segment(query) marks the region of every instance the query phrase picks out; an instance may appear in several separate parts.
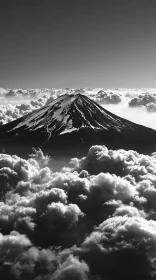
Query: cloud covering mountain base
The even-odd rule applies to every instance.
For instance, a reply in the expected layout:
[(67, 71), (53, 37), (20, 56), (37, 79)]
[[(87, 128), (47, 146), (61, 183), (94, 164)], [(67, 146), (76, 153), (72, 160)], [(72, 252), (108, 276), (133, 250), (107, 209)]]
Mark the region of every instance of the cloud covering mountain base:
[(79, 280), (126, 279), (156, 279), (156, 154), (146, 155), (140, 154), (134, 151), (116, 150), (109, 150), (104, 146), (91, 146), (86, 157), (72, 159), (69, 166), (63, 168), (58, 172), (52, 172), (52, 160), (48, 155), (44, 155), (41, 150), (34, 150), (33, 154), (26, 160), (14, 155), (0, 154), (0, 276), (7, 279), (60, 280), (74, 279)]

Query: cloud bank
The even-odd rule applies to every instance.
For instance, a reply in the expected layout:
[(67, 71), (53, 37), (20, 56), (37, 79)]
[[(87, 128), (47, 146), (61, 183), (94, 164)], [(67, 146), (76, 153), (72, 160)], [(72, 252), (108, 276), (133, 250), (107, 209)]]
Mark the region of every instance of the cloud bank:
[(44, 97), (37, 99), (39, 100), (31, 100), (31, 101), (19, 104), (15, 105), (17, 104), (0, 105), (0, 124), (4, 124), (10, 122), (23, 116), (33, 111), (34, 110), (38, 109), (45, 105), (47, 101), (48, 97), (49, 96), (42, 96)]
[(39, 280), (44, 279), (65, 280), (69, 279), (101, 280), (105, 279), (112, 280), (116, 278), (123, 279), (156, 279), (156, 159), (156, 154), (146, 155), (140, 154), (134, 151), (116, 150), (109, 150), (104, 146), (91, 146), (86, 157), (72, 159), (69, 165), (58, 172), (53, 172), (53, 161), (48, 155), (44, 155), (41, 150), (34, 150), (27, 160), (14, 155), (0, 154), (0, 276), (4, 279), (32, 279)]
[(61, 95), (67, 92), (64, 90), (50, 90), (46, 89), (36, 90), (9, 90), (7, 94), (2, 94), (2, 93), (0, 88), (0, 125), (2, 125), (17, 119), (37, 109), (38, 109), (51, 102), (55, 99), (60, 95)]
[(140, 94), (137, 96), (133, 98), (129, 101), (129, 106), (132, 107), (139, 107), (144, 106), (148, 112), (155, 112), (156, 110), (156, 93), (151, 94), (147, 92), (148, 93)]

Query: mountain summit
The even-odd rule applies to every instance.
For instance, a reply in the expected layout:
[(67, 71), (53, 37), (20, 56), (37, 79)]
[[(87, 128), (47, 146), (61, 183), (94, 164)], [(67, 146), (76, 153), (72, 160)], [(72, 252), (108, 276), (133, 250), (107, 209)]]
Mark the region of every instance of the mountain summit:
[(1, 126), (1, 136), (3, 144), (13, 143), (34, 146), (45, 146), (52, 147), (60, 145), (67, 145), (71, 146), (77, 144), (104, 144), (116, 148), (119, 146), (126, 148), (131, 148), (133, 149), (141, 147), (155, 145), (156, 141), (156, 131), (154, 130), (131, 122), (115, 115), (106, 110), (94, 101), (84, 95), (78, 93), (69, 95), (67, 94), (63, 95), (39, 109), (32, 112), (16, 120), (5, 125)]

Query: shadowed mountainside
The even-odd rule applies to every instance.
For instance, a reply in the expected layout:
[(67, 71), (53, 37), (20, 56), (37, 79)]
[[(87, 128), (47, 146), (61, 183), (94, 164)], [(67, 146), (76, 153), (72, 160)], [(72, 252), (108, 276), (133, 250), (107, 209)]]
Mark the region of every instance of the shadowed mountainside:
[(40, 147), (46, 151), (52, 151), (57, 154), (59, 150), (62, 153), (69, 153), (69, 150), (87, 150), (90, 145), (97, 144), (103, 144), (114, 149), (120, 148), (137, 150), (145, 153), (151, 152), (156, 150), (156, 131), (152, 129), (134, 123), (117, 116), (111, 113), (89, 98), (81, 94), (65, 94), (56, 99), (40, 109), (34, 111), (14, 121), (0, 127), (1, 145), (1, 150), (4, 148), (11, 151), (29, 150), (33, 147)]

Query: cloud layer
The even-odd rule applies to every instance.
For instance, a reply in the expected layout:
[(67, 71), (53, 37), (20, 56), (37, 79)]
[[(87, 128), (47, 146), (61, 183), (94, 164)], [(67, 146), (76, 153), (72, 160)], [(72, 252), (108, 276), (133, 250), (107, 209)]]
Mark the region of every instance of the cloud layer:
[(106, 279), (111, 280), (115, 278), (124, 279), (156, 279), (156, 203), (156, 157), (155, 152), (149, 156), (132, 151), (118, 150), (109, 150), (104, 146), (92, 146), (85, 157), (72, 159), (69, 165), (58, 172), (53, 172), (53, 161), (48, 155), (44, 155), (41, 150), (34, 150), (27, 160), (14, 155), (0, 154), (0, 263), (0, 277), (8, 279), (32, 279), (36, 280), (47, 279), (63, 280), (72, 279), (98, 279)]
[(14, 105), (16, 104), (1, 105), (0, 108), (0, 124), (4, 124), (10, 122), (23, 116), (33, 111), (34, 110), (38, 109), (45, 105), (47, 101), (48, 97), (49, 96), (42, 96), (44, 97), (37, 99), (39, 100), (32, 100), (28, 102), (25, 102), (20, 104)]

